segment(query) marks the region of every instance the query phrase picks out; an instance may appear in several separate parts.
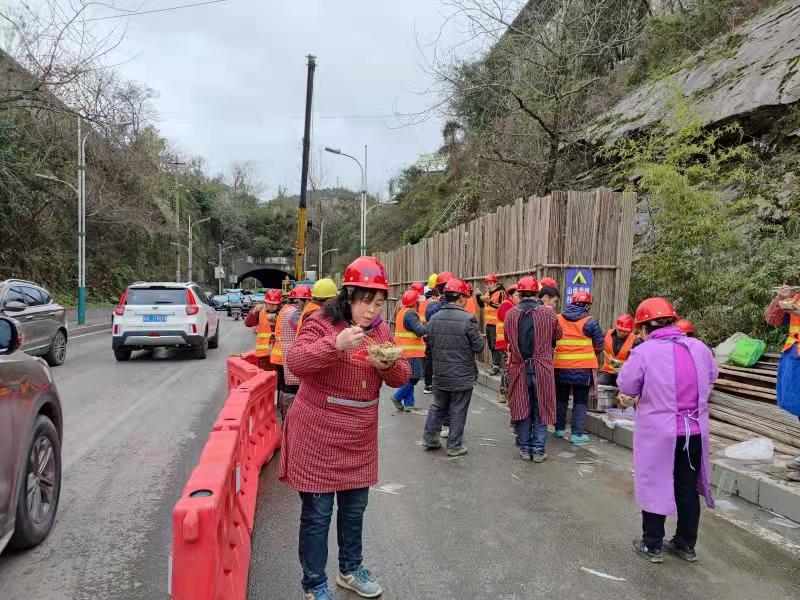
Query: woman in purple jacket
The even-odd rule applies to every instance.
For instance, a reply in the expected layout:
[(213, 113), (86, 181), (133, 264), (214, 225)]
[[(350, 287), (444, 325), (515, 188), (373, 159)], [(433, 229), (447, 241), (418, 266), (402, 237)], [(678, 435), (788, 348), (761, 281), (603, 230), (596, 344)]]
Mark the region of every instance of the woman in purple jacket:
[[(623, 395), (639, 397), (635, 418), (634, 447), (634, 478), (636, 499), (643, 515), (643, 537), (632, 542), (634, 550), (654, 563), (663, 563), (663, 549), (688, 561), (698, 560), (695, 550), (700, 516), (699, 494), (703, 495), (710, 509), (714, 506), (710, 485), (708, 396), (719, 372), (711, 350), (696, 338), (686, 337), (675, 323), (678, 317), (671, 303), (661, 298), (652, 298), (640, 303), (636, 313), (636, 323), (640, 328), (645, 341), (632, 351), (618, 377), (618, 388)], [(676, 535), (670, 541), (664, 541), (666, 516), (678, 514)]]

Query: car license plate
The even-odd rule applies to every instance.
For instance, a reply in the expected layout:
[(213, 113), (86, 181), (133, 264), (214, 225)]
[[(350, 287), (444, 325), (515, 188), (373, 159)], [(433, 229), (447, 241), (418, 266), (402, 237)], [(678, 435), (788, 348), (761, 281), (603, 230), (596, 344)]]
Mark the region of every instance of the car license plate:
[(164, 323), (167, 319), (167, 315), (143, 315), (143, 323)]

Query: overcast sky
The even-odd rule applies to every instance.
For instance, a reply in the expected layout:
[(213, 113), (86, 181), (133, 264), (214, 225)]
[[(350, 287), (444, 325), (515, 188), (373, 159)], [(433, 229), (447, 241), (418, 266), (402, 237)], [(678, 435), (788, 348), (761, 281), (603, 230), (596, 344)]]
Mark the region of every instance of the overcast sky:
[[(269, 197), (282, 185), (292, 192), (299, 191), (307, 53), (318, 56), (315, 90), (312, 152), (318, 162), (321, 148), (328, 145), (362, 156), (364, 144), (369, 145), (369, 191), (386, 195), (388, 179), (416, 160), (419, 154), (435, 151), (441, 143), (441, 121), (438, 117), (419, 125), (402, 128), (392, 114), (423, 109), (433, 103), (435, 98), (418, 96), (431, 82), (416, 40), (429, 41), (436, 37), (448, 11), (439, 0), (293, 0), (229, 0), (222, 3), (98, 23), (128, 24), (125, 40), (112, 57), (127, 78), (143, 82), (158, 91), (159, 129), (185, 153), (205, 156), (212, 174), (225, 170), (234, 161), (254, 160)], [(359, 168), (349, 159), (324, 154), (321, 165), (325, 184), (359, 188)], [(115, 6), (143, 10), (181, 5), (199, 0), (117, 0)], [(450, 28), (441, 43), (455, 42), (459, 34)], [(97, 8), (94, 15), (115, 14), (107, 9)]]

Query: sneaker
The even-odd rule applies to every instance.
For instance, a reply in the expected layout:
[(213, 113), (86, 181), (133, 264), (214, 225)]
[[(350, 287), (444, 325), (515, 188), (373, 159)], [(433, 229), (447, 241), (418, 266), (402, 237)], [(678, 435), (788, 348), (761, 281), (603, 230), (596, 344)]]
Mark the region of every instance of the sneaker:
[(392, 402), (398, 411), (403, 411), (404, 409), (404, 403), (395, 396), (393, 394), (391, 397)]
[(407, 405), (403, 407), (404, 412), (412, 412), (415, 407), (414, 405)]
[(468, 450), (464, 445), (454, 448), (448, 448), (447, 453), (448, 457), (456, 457), (461, 456), (467, 454)]
[(425, 385), (423, 392), (425, 395), (433, 394), (433, 390), (432, 387), (426, 386)]
[(504, 394), (500, 394), (498, 398), (498, 403), (501, 404), (506, 404), (507, 402), (507, 398)]
[(438, 441), (434, 442), (430, 442), (425, 440), (423, 440), (423, 447), (427, 450), (435, 450), (440, 449), (442, 448), (442, 444)]
[(590, 440), (588, 435), (584, 434), (576, 435), (578, 434), (572, 434), (570, 440), (572, 444), (580, 445), (589, 442)]
[(564, 437), (565, 431), (563, 430), (556, 429), (553, 434), (555, 437), (562, 438)]
[(532, 459), (534, 463), (543, 463), (546, 459), (548, 454), (544, 453), (534, 453)]
[(632, 542), (632, 546), (634, 551), (648, 560), (652, 563), (663, 563), (663, 549), (649, 549), (642, 540), (639, 539)]
[(336, 582), (340, 587), (356, 592), (360, 596), (367, 598), (374, 598), (380, 596), (383, 591), (376, 581), (375, 576), (365, 567), (361, 566), (355, 571), (346, 575), (339, 573)]
[(500, 370), (498, 367), (494, 366), (487, 371), (487, 375), (491, 376), (495, 376), (500, 374)]
[(521, 449), (519, 452), (519, 455), (522, 460), (524, 460), (528, 461), (532, 460), (532, 456), (530, 452)]
[(698, 560), (695, 549), (675, 542), (674, 537), (673, 540), (663, 542), (663, 550), (667, 552), (675, 555), (689, 562), (694, 562)]
[(304, 593), (304, 600), (334, 600), (328, 588), (327, 584), (323, 584), (323, 585), (315, 589), (308, 591)]
[(440, 437), (443, 438), (448, 438), (449, 436), (449, 427), (445, 426), (443, 426), (440, 433)]

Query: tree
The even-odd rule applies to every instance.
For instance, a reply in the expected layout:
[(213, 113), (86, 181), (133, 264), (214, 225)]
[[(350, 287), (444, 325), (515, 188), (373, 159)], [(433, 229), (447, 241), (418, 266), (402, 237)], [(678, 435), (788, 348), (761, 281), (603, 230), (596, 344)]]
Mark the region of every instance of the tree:
[(489, 51), (477, 60), (463, 60), (453, 48), (437, 54), (431, 66), (440, 79), (440, 88), (451, 113), (465, 124), (467, 148), (481, 161), (502, 163), (517, 173), (522, 172), (535, 193), (544, 194), (559, 183), (559, 165), (580, 156), (580, 148), (575, 148), (575, 136), (594, 115), (586, 106), (594, 87), (605, 73), (626, 56), (631, 43), (640, 32), (649, 7), (643, 0), (542, 0), (537, 2), (472, 0), (447, 0), (453, 11), (452, 20), (467, 24), (473, 40), (468, 49), (490, 47)]

